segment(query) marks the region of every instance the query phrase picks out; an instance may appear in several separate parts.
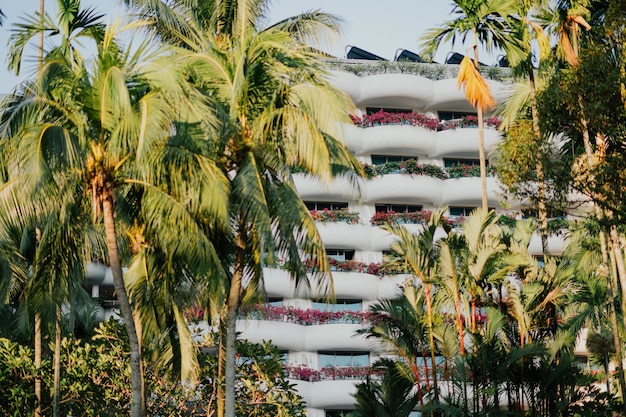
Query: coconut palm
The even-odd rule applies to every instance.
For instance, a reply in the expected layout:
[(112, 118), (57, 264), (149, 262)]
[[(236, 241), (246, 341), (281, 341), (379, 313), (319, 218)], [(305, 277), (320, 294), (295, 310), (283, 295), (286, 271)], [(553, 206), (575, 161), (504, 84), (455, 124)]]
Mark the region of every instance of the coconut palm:
[(484, 124), (483, 115), (486, 110), (494, 107), (495, 102), (489, 91), (489, 87), (479, 72), (479, 60), (478, 45), (484, 46), (488, 52), (495, 48), (499, 48), (505, 51), (509, 60), (516, 64), (520, 58), (520, 47), (513, 30), (513, 22), (516, 11), (516, 0), (454, 0), (452, 13), (458, 15), (455, 19), (444, 23), (441, 27), (428, 30), (423, 36), (422, 55), (426, 57), (432, 57), (442, 42), (455, 41), (458, 35), (464, 43), (468, 35), (473, 45), (468, 49), (473, 49), (473, 61), (466, 55), (459, 69), (459, 85), (464, 84), (468, 100), (477, 111), (479, 134), (479, 148), (480, 168), (482, 187), (482, 205), (484, 209), (488, 209), (488, 201), (486, 179), (486, 161), (484, 143)]
[[(175, 219), (179, 225), (178, 231), (188, 226), (188, 207), (193, 208), (216, 218), (225, 213), (225, 206), (220, 204), (227, 192), (226, 183), (212, 162), (197, 156), (205, 171), (194, 178), (202, 192), (200, 199), (188, 186), (183, 186), (189, 193), (186, 207), (172, 201), (160, 187), (150, 185), (149, 179), (167, 174), (148, 158), (163, 153), (159, 151), (173, 129), (172, 114), (189, 121), (188, 94), (179, 89), (183, 83), (170, 66), (171, 59), (160, 61), (160, 53), (150, 49), (147, 41), (132, 51), (125, 50), (116, 43), (116, 37), (121, 29), (116, 23), (105, 31), (91, 67), (62, 53), (54, 53), (47, 57), (38, 82), (51, 92), (45, 97), (33, 96), (9, 109), (5, 129), (8, 134), (16, 132), (16, 125), (30, 126), (32, 134), (45, 140), (37, 142), (15, 140), (15, 157), (35, 169), (32, 174), (39, 175), (51, 169), (79, 172), (79, 178), (90, 193), (94, 221), (104, 223), (108, 257), (113, 275), (116, 293), (131, 345), (132, 416), (144, 415), (142, 396), (141, 357), (138, 336), (124, 281), (117, 232), (120, 215), (115, 213), (129, 187), (144, 190), (138, 198), (149, 224), (164, 227), (170, 223), (162, 219)], [(183, 251), (196, 252), (194, 238), (177, 242), (172, 252)], [(42, 144), (64, 152), (43, 152)], [(176, 112), (170, 110), (172, 101), (177, 101)], [(213, 248), (205, 239), (203, 248)], [(54, 167), (44, 165), (56, 160)], [(33, 115), (40, 115), (33, 124)]]
[[(232, 233), (223, 258), (232, 268), (229, 293), (221, 318), (226, 329), (226, 387), (234, 388), (234, 359), (235, 321), (241, 298), (247, 290), (256, 293), (262, 282), (262, 256), (275, 254), (286, 259), (286, 266), (299, 284), (308, 284), (301, 254), (307, 254), (314, 269), (321, 273), (328, 272), (323, 244), (308, 211), (297, 195), (289, 173), (289, 166), (299, 166), (326, 179), (332, 174), (331, 161), (335, 158), (338, 167), (356, 168), (357, 164), (346, 149), (333, 138), (339, 134), (337, 124), (346, 113), (347, 105), (343, 98), (317, 75), (323, 71), (316, 57), (292, 46), (292, 38), (284, 32), (272, 31), (259, 34), (247, 33), (251, 38), (238, 39), (214, 40), (215, 49), (206, 51), (204, 56), (194, 56), (192, 65), (202, 70), (203, 88), (213, 92), (221, 112), (228, 118), (223, 128), (229, 136), (220, 136), (219, 148), (225, 157), (223, 169), (231, 174), (231, 215)], [(330, 293), (330, 283), (320, 274), (321, 293)], [(286, 84), (272, 72), (278, 68), (290, 84)], [(227, 415), (231, 415), (234, 404), (231, 400), (226, 403)], [(241, 65), (245, 61), (249, 76), (242, 77)], [(231, 392), (227, 398), (235, 399)], [(251, 283), (244, 287), (245, 280)]]
[(347, 97), (329, 85), (324, 77), (325, 71), (318, 55), (303, 44), (303, 38), (316, 33), (320, 27), (333, 30), (335, 21), (329, 18), (320, 25), (310, 17), (286, 22), (261, 30), (260, 20), (268, 3), (236, 1), (217, 3), (207, 2), (192, 9), (184, 2), (165, 3), (132, 1), (140, 7), (142, 15), (156, 15), (160, 17), (155, 27), (161, 39), (189, 51), (185, 62), (197, 87), (206, 92), (220, 121), (207, 135), (216, 144), (210, 155), (219, 161), (225, 174), (229, 175), (231, 187), (231, 232), (221, 238), (225, 271), (230, 271), (228, 292), (220, 316), (221, 326), (219, 374), (226, 383), (218, 389), (218, 415), (234, 415), (234, 399), (236, 314), (245, 294), (254, 296), (262, 286), (262, 268), (265, 256), (286, 258), (285, 264), (298, 284), (309, 285), (301, 255), (307, 254), (314, 270), (320, 273), (315, 281), (321, 285), (320, 293), (329, 293), (332, 287), (324, 274), (328, 269), (322, 243), (308, 211), (298, 197), (290, 175), (290, 167), (296, 166), (327, 181), (335, 173), (347, 170), (361, 170), (355, 159), (336, 138), (340, 137), (339, 123), (345, 120), (351, 105)]

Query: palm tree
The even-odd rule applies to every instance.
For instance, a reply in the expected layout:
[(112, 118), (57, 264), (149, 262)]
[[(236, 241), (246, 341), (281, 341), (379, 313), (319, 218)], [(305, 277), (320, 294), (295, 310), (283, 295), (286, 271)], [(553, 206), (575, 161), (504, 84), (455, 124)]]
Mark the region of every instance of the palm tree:
[[(132, 186), (144, 190), (140, 200), (150, 224), (164, 225), (162, 218), (177, 219), (183, 229), (188, 218), (187, 208), (174, 203), (159, 188), (150, 186), (149, 179), (164, 175), (159, 166), (149, 163), (148, 157), (157, 153), (173, 129), (172, 114), (189, 121), (188, 95), (181, 90), (182, 81), (170, 65), (171, 59), (160, 61), (160, 55), (149, 48), (147, 41), (132, 51), (123, 50), (115, 41), (120, 29), (116, 23), (104, 32), (92, 67), (88, 68), (83, 60), (73, 60), (63, 53), (54, 53), (47, 57), (38, 82), (51, 92), (45, 97), (34, 96), (7, 110), (8, 115), (4, 130), (9, 134), (16, 131), (15, 125), (29, 126), (35, 136), (45, 140), (37, 142), (16, 140), (14, 153), (17, 159), (30, 163), (27, 167), (40, 168), (37, 164), (55, 162), (54, 166), (42, 166), (44, 171), (50, 169), (80, 173), (79, 179), (90, 193), (94, 221), (104, 223), (108, 256), (119, 304), (131, 345), (132, 416), (144, 415), (143, 389), (139, 340), (123, 276), (117, 229), (121, 217), (114, 213), (124, 197), (123, 191)], [(219, 204), (227, 193), (226, 182), (210, 160), (202, 162), (205, 171), (194, 179), (198, 180), (197, 186), (205, 193), (202, 198), (192, 197), (188, 204), (215, 218), (225, 213), (225, 206)], [(52, 146), (65, 152), (43, 152), (41, 145)], [(177, 101), (176, 112), (170, 111), (172, 101)], [(189, 244), (178, 245), (180, 250), (188, 248)], [(148, 173), (152, 168), (156, 168), (155, 173)], [(33, 115), (39, 115), (38, 119), (32, 120)], [(42, 174), (35, 169), (34, 174)]]
[(521, 54), (518, 40), (514, 37), (513, 26), (514, 17), (517, 11), (515, 0), (453, 0), (454, 7), (452, 12), (458, 16), (454, 19), (445, 23), (440, 27), (428, 30), (423, 36), (422, 55), (426, 57), (432, 57), (442, 42), (452, 41), (453, 45), (458, 35), (464, 43), (466, 38), (470, 34), (473, 45), (468, 49), (473, 49), (473, 61), (466, 55), (459, 70), (459, 84), (465, 84), (466, 96), (477, 112), (479, 132), (479, 148), (480, 168), (482, 187), (482, 205), (483, 209), (488, 209), (488, 201), (486, 179), (486, 161), (484, 143), (484, 124), (483, 115), (486, 110), (494, 106), (495, 102), (490, 93), (488, 86), (479, 72), (479, 57), (478, 48), (479, 44), (485, 47), (489, 53), (493, 48), (501, 48), (506, 52), (509, 60), (516, 64)]
[(160, 16), (156, 28), (161, 39), (189, 51), (185, 62), (196, 85), (207, 93), (219, 122), (207, 135), (215, 144), (210, 156), (218, 160), (224, 173), (229, 176), (231, 189), (231, 231), (221, 238), (223, 269), (229, 271), (228, 290), (220, 316), (221, 326), (219, 374), (226, 382), (218, 388), (218, 416), (234, 414), (234, 399), (236, 315), (244, 295), (255, 295), (262, 286), (262, 268), (265, 256), (286, 258), (286, 265), (298, 284), (310, 285), (301, 259), (304, 253), (310, 259), (322, 293), (330, 293), (332, 288), (327, 276), (328, 268), (323, 245), (308, 211), (297, 195), (289, 170), (296, 166), (327, 181), (334, 174), (349, 170), (362, 172), (356, 160), (336, 138), (340, 137), (339, 123), (345, 121), (351, 105), (347, 97), (328, 84), (319, 56), (304, 44), (303, 40), (323, 29), (335, 29), (336, 22), (324, 14), (325, 21), (315, 21), (311, 15), (277, 24), (264, 30), (258, 27), (268, 2), (231, 1), (218, 3), (206, 2), (191, 10), (184, 2), (173, 2), (172, 7), (162, 2), (128, 1), (138, 6), (142, 14)]
[(416, 283), (408, 281), (407, 286), (421, 285), (425, 295), (427, 324), (431, 358), (434, 395), (436, 402), (439, 398), (435, 361), (435, 349), (433, 296), (434, 285), (438, 281), (437, 262), (439, 252), (437, 232), (443, 230), (442, 210), (435, 210), (423, 230), (418, 234), (411, 233), (408, 229), (396, 224), (383, 225), (383, 229), (392, 234), (398, 239), (391, 244), (391, 250), (407, 268), (410, 274), (416, 278)]
[(430, 378), (425, 353), (428, 348), (428, 326), (424, 324), (425, 308), (424, 292), (422, 288), (413, 286), (406, 286), (399, 299), (383, 300), (370, 307), (370, 310), (376, 317), (368, 327), (358, 330), (358, 333), (363, 335), (367, 338), (380, 341), (395, 355), (403, 360), (412, 376), (412, 380), (417, 384), (417, 393), (420, 404), (424, 406), (424, 395), (422, 391), (422, 372), (419, 365), (420, 360), (424, 359), (425, 378), (427, 391), (430, 389)]
[(411, 378), (411, 372), (407, 369), (407, 365), (401, 362), (396, 362), (389, 359), (382, 359), (374, 365), (382, 372), (382, 380), (378, 383), (368, 378), (364, 383), (356, 384), (357, 391), (354, 395), (356, 401), (355, 410), (350, 415), (354, 417), (368, 417), (372, 416), (381, 417), (407, 417), (411, 414), (418, 403), (418, 396), (414, 391), (414, 382)]

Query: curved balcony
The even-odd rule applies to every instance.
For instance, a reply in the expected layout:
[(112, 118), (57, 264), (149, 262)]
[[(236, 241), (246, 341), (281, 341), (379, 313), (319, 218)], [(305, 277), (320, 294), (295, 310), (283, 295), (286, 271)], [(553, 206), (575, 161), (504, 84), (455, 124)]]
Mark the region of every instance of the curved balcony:
[(388, 174), (381, 177), (377, 177), (367, 181), (363, 189), (362, 197), (364, 202), (373, 203), (379, 201), (387, 201), (400, 202), (408, 204), (424, 204), (439, 205), (441, 200), (441, 190), (443, 180), (424, 175)]
[[(471, 158), (478, 158), (479, 154), (479, 130), (475, 127), (460, 127), (458, 128), (436, 132), (436, 137), (434, 140), (436, 144), (433, 151), (429, 156), (433, 158), (442, 158), (448, 156)], [(484, 131), (485, 151), (487, 155), (495, 149), (501, 138), (500, 132), (494, 128), (486, 127)]]
[(435, 132), (421, 126), (401, 125), (391, 125), (383, 125), (370, 128), (361, 128), (354, 126), (350, 129), (346, 129), (346, 142), (351, 150), (358, 155), (366, 155), (380, 153), (402, 154), (415, 155), (427, 155), (436, 154), (438, 145), (438, 134), (443, 132)]
[(342, 201), (349, 200), (358, 200), (359, 196), (359, 191), (349, 179), (345, 178), (336, 178), (331, 181), (326, 183), (319, 179), (305, 174), (298, 173), (293, 175), (294, 182), (299, 196), (304, 200)]
[[(567, 244), (567, 240), (564, 234), (552, 234), (548, 236), (548, 252), (554, 256), (558, 256), (562, 254)], [(538, 256), (543, 256), (543, 251), (541, 239), (539, 233), (534, 233), (530, 241), (528, 251), (531, 255)]]
[(313, 382), (294, 380), (290, 380), (295, 386), (298, 392), (303, 398), (307, 405), (307, 408), (328, 409), (339, 409), (354, 408), (354, 396), (352, 395), (356, 393), (356, 384), (364, 381), (362, 380), (328, 380)]
[[(375, 300), (379, 298), (390, 298), (398, 295), (398, 285), (402, 283), (402, 277), (393, 275), (381, 277), (371, 274), (361, 272), (341, 271), (332, 272), (334, 291), (335, 296), (341, 298), (357, 298), (366, 301)], [(314, 294), (314, 289), (306, 294), (302, 294), (305, 290), (296, 293), (294, 285), (289, 276), (287, 271), (274, 268), (263, 268), (265, 289), (268, 295), (273, 297), (292, 298), (300, 296), (322, 296), (325, 294)], [(315, 288), (315, 282), (312, 282), (312, 288)]]
[(371, 233), (371, 226), (362, 224), (349, 224), (342, 222), (328, 222), (326, 223), (316, 222), (317, 228), (324, 243), (327, 247), (331, 247), (335, 249), (347, 249), (370, 250)]
[[(467, 102), (464, 91), (458, 87), (456, 78), (451, 78), (434, 81), (419, 75), (411, 74), (378, 74), (361, 77), (354, 74), (341, 71), (330, 71), (330, 81), (339, 88), (347, 93), (358, 107), (364, 107), (369, 105), (399, 107), (427, 110), (443, 108), (460, 111), (473, 111), (473, 107)], [(504, 84), (489, 80), (488, 82), (492, 95), (497, 98), (502, 97)]]
[[(481, 177), (465, 177), (467, 178), (448, 179), (444, 181), (441, 187), (440, 204), (445, 205), (454, 205), (477, 206), (481, 205), (482, 193)], [(494, 177), (487, 177), (487, 192), (489, 204), (494, 206), (498, 205), (502, 197), (500, 194), (502, 188), (500, 182)]]
[(305, 325), (283, 322), (264, 320), (249, 320), (237, 320), (237, 330), (241, 333), (241, 337), (252, 342), (260, 342), (264, 340), (271, 340), (278, 348), (296, 351), (341, 350), (356, 350), (369, 351), (374, 345), (362, 336), (354, 334), (358, 329), (362, 328), (362, 324), (351, 324), (347, 323), (335, 324)]
[(389, 106), (415, 108), (417, 109), (426, 107), (433, 102), (433, 81), (423, 77), (409, 74), (377, 74), (369, 76), (362, 77), (358, 99), (352, 98), (360, 106), (374, 105), (381, 106)]
[(474, 109), (466, 99), (464, 90), (458, 86), (457, 78), (449, 78), (451, 79), (438, 80), (433, 82), (433, 95), (432, 106), (436, 108), (447, 109), (452, 109), (460, 111), (472, 112)]

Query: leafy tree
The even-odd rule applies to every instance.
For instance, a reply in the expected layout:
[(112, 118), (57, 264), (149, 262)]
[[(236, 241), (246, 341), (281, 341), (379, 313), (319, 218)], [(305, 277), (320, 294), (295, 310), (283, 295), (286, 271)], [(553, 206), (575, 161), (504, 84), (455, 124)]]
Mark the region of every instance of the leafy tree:
[[(75, 415), (99, 417), (117, 416), (127, 414), (132, 393), (127, 387), (130, 381), (129, 356), (129, 346), (125, 329), (121, 323), (111, 320), (99, 324), (92, 337), (86, 340), (63, 338), (61, 345), (61, 357), (65, 370), (62, 380), (63, 390), (60, 403), (62, 415)], [(280, 416), (285, 417), (305, 417), (304, 402), (287, 379), (277, 348), (268, 343), (258, 344), (240, 341), (238, 351), (242, 359), (236, 368), (239, 382), (237, 393), (237, 409), (239, 414), (260, 417)], [(217, 377), (216, 357), (206, 350), (200, 355), (202, 384), (196, 388), (192, 388), (174, 379), (170, 379), (156, 363), (145, 367), (146, 387), (152, 394), (147, 401), (147, 409), (151, 415), (183, 416), (215, 413), (213, 382)], [(36, 374), (41, 375), (44, 385), (50, 388), (53, 384), (53, 377), (46, 359), (39, 374), (33, 362), (31, 349), (16, 342), (0, 337), (0, 409), (4, 415), (25, 416), (31, 415), (35, 407), (35, 397), (32, 382)], [(44, 406), (42, 412), (47, 413), (49, 408)], [(154, 346), (145, 346), (149, 351)]]

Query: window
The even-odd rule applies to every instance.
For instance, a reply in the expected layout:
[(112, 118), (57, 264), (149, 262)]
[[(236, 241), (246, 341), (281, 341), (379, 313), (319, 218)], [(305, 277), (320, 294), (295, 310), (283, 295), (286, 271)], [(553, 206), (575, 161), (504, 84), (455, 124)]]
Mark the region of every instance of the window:
[(391, 212), (400, 213), (413, 213), (422, 211), (422, 205), (394, 204), (375, 204), (375, 211), (378, 213), (387, 213)]
[(324, 202), (304, 201), (304, 203), (309, 210), (315, 210), (320, 211), (325, 209), (330, 210), (335, 210), (348, 209), (348, 202)]
[(382, 165), (391, 162), (401, 162), (411, 160), (418, 160), (418, 156), (403, 156), (383, 155), (371, 155), (372, 165)]
[[(522, 211), (522, 216), (524, 219), (533, 218), (538, 218), (538, 210), (533, 208), (524, 208), (520, 211)], [(566, 217), (566, 212), (556, 209), (548, 210), (547, 217), (549, 219)]]
[(438, 111), (438, 116), (440, 120), (454, 120), (469, 116), (477, 116), (477, 113), (468, 112), (448, 111)]
[(381, 108), (379, 107), (377, 108), (367, 107), (366, 109), (366, 113), (367, 115), (371, 115), (381, 111), (387, 113), (393, 113), (397, 114), (402, 113), (410, 113), (413, 111), (410, 109), (386, 108), (385, 107)]
[(347, 417), (351, 415), (351, 413), (355, 410), (325, 410), (325, 417)]
[[(444, 158), (444, 166), (447, 168), (459, 165), (479, 166), (480, 164), (480, 160), (478, 159), (474, 159), (452, 158)], [(486, 161), (486, 165), (488, 166), (489, 165), (488, 161)]]
[(348, 299), (336, 299), (336, 303), (328, 303), (320, 301), (313, 301), (312, 306), (313, 309), (318, 310), (331, 312), (352, 311), (362, 311), (362, 300)]
[(326, 249), (326, 255), (329, 257), (334, 259), (338, 261), (348, 261), (353, 259), (354, 257), (354, 250), (340, 250)]
[(278, 306), (282, 306), (283, 304), (283, 298), (275, 297), (268, 297), (268, 298), (265, 304), (267, 305)]
[(476, 207), (449, 207), (449, 213), (450, 217), (458, 217), (463, 216), (465, 217), (469, 216), (472, 211), (476, 209)]
[(320, 368), (329, 367), (366, 367), (370, 365), (369, 354), (364, 352), (344, 352), (320, 351), (318, 354), (319, 366)]

